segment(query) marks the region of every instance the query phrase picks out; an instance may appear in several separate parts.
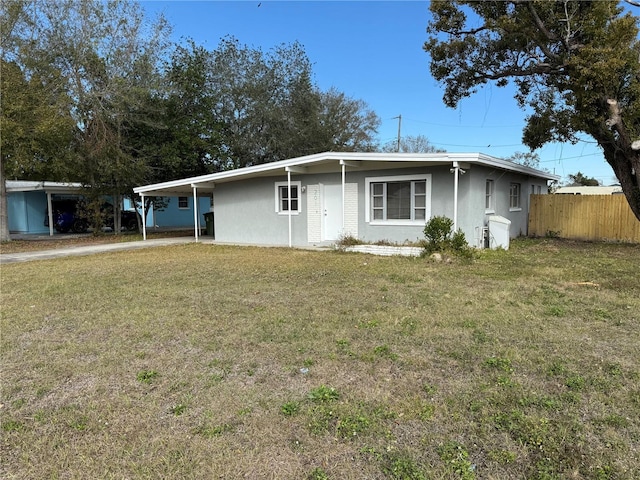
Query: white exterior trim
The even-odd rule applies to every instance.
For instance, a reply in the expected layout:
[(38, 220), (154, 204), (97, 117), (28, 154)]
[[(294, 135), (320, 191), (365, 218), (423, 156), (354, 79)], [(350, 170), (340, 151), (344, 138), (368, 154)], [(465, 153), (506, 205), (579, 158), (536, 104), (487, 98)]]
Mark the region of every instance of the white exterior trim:
[[(417, 225), (423, 225), (431, 216), (432, 174), (415, 174), (411, 175), (407, 175), (372, 177), (365, 177), (365, 222), (374, 225), (404, 225), (408, 226)], [(404, 181), (414, 181), (417, 180), (426, 180), (425, 216), (425, 220), (375, 220), (371, 219), (371, 183), (401, 182)]]
[[(289, 182), (286, 181), (282, 182), (275, 182), (275, 212), (281, 215), (296, 215), (300, 214), (301, 210), (301, 181), (293, 181)], [(290, 209), (287, 211), (280, 210), (280, 187), (287, 187), (288, 190), (290, 185), (291, 187), (295, 186), (297, 187), (298, 195), (297, 199), (298, 201), (298, 206), (297, 210), (292, 210)], [(289, 193), (290, 196), (290, 190)]]
[(297, 167), (308, 167), (306, 173), (312, 173), (311, 167), (324, 163), (343, 163), (348, 166), (354, 162), (359, 162), (362, 168), (364, 162), (381, 163), (404, 163), (414, 163), (418, 166), (428, 166), (432, 164), (444, 165), (456, 161), (469, 164), (471, 169), (475, 165), (494, 167), (505, 170), (548, 180), (560, 181), (560, 176), (521, 165), (505, 160), (478, 153), (383, 153), (375, 152), (371, 153), (349, 152), (325, 152), (317, 154), (247, 167), (178, 180), (142, 186), (134, 188), (134, 192), (138, 194), (155, 195), (161, 196), (166, 195), (170, 192), (177, 195), (186, 188), (190, 194), (190, 185), (197, 182), (199, 190), (212, 189), (215, 184), (237, 180), (262, 176), (266, 173), (286, 170), (293, 171)]

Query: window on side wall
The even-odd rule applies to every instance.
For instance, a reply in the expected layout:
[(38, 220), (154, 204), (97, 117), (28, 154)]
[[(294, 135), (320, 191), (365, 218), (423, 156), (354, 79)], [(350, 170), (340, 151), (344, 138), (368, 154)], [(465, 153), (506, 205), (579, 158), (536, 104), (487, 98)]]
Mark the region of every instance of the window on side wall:
[(188, 197), (178, 197), (178, 208), (181, 209), (185, 209), (189, 208), (189, 206)]
[(288, 182), (277, 182), (275, 186), (276, 206), (275, 211), (280, 214), (288, 214), (291, 209), (291, 214), (298, 214), (301, 210), (300, 194), (301, 186), (301, 182), (297, 181), (298, 182), (291, 182), (290, 195), (289, 194), (289, 187)]
[(493, 213), (495, 210), (495, 206), (494, 202), (495, 198), (494, 189), (494, 182), (491, 178), (486, 180), (485, 195), (485, 209), (487, 213)]
[(378, 177), (366, 179), (366, 188), (369, 193), (367, 199), (367, 221), (371, 223), (391, 223), (424, 224), (426, 219), (430, 217), (430, 175), (413, 175), (409, 176), (389, 177)]
[(517, 183), (510, 183), (510, 192), (509, 199), (510, 197), (510, 202), (509, 206), (511, 210), (517, 210), (521, 209), (520, 195), (521, 193), (521, 185)]

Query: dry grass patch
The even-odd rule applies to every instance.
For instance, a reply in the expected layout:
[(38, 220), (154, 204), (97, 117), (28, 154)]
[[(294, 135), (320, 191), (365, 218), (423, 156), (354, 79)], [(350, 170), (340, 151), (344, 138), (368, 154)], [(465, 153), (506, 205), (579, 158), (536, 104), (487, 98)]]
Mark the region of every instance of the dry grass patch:
[(553, 240), (521, 240), (508, 252), (483, 252), (473, 264), (433, 264), (423, 259), (193, 244), (10, 265), (2, 267), (2, 478), (227, 478), (437, 479), (512, 478), (549, 479), (575, 478), (608, 479), (640, 478), (639, 419), (640, 247), (573, 243)]

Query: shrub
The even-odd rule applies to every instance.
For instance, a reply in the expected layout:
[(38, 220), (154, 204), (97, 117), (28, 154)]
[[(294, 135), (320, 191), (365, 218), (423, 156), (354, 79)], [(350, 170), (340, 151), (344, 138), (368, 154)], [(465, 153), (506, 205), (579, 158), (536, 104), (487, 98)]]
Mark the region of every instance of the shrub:
[(424, 228), (424, 233), (426, 240), (424, 247), (424, 254), (429, 255), (433, 253), (450, 253), (456, 256), (462, 257), (471, 260), (473, 257), (473, 251), (468, 244), (464, 233), (459, 229), (452, 233), (453, 221), (445, 216), (434, 216), (426, 224)]
[(453, 221), (447, 217), (443, 216), (435, 216), (428, 221), (424, 228), (424, 233), (428, 243), (426, 248), (430, 250), (430, 253), (444, 251), (451, 242), (451, 233), (453, 225)]

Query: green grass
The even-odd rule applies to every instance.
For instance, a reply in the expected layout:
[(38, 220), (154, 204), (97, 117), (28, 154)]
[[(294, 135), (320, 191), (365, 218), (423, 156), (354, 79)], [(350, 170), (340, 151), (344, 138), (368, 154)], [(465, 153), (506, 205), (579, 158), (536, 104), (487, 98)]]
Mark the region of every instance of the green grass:
[(640, 246), (578, 243), (549, 239), (513, 241), (511, 251), (483, 251), (473, 263), (433, 263), (425, 259), (282, 249), (266, 249), (195, 244), (4, 265), (1, 272), (1, 478), (81, 478), (476, 479), (640, 479)]

